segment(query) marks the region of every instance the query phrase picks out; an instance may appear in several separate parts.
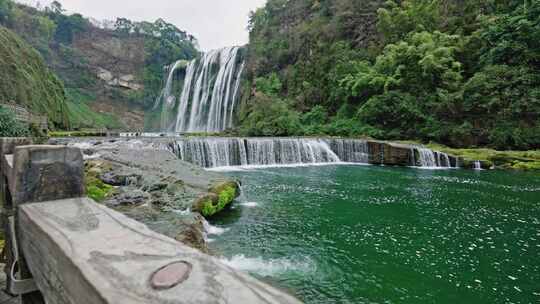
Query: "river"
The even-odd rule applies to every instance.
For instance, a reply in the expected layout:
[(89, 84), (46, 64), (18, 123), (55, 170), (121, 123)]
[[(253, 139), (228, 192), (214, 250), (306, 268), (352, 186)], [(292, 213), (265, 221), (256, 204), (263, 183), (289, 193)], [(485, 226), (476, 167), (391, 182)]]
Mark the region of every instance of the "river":
[(222, 255), (222, 260), (231, 266), (248, 272), (294, 294), (307, 303), (540, 303), (540, 178), (539, 174), (500, 171), (430, 170), (359, 165), (330, 165), (309, 167), (252, 169), (225, 173), (241, 180), (243, 195), (229, 211), (210, 220), (215, 234), (209, 236), (211, 248)]

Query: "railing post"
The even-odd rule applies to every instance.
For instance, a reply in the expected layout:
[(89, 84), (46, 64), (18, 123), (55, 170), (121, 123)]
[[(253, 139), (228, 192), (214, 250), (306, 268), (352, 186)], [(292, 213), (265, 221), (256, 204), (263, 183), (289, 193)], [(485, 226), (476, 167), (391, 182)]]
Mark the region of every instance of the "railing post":
[(14, 216), (14, 211), (12, 199), (8, 187), (8, 170), (11, 168), (6, 168), (4, 159), (5, 155), (13, 154), (16, 146), (33, 144), (30, 138), (0, 138), (0, 200), (2, 211), (0, 216), (1, 218), (1, 226), (4, 233), (4, 246), (2, 254), (3, 260), (6, 266), (4, 270), (6, 277), (6, 285), (8, 290), (10, 290), (12, 285), (11, 276), (10, 277), (11, 267), (15, 260), (15, 254), (13, 250), (13, 241), (10, 233), (11, 229), (10, 227), (13, 221), (10, 222), (9, 218)]
[[(20, 226), (17, 211), (22, 204), (50, 201), (84, 196), (84, 165), (82, 154), (79, 149), (65, 146), (19, 146), (14, 148), (13, 159), (13, 166), (8, 186), (15, 213), (15, 229), (17, 242), (19, 241), (21, 232), (25, 227)], [(22, 247), (19, 246), (17, 261), (20, 273), (20, 279), (24, 280), (32, 278)], [(36, 291), (21, 295), (21, 304), (30, 304), (45, 303), (40, 292)]]

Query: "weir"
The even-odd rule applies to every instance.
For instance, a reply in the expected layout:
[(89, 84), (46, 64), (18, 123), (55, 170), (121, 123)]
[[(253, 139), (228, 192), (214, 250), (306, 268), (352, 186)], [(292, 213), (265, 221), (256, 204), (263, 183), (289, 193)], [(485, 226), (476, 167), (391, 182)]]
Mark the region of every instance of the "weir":
[(444, 153), (432, 150), (419, 146), (411, 146), (375, 141), (356, 139), (324, 138), (231, 138), (209, 137), (180, 137), (171, 141), (168, 146), (180, 159), (207, 168), (249, 166), (270, 166), (283, 165), (349, 163), (378, 164), (409, 166), (428, 168), (457, 168), (459, 163), (456, 158)]

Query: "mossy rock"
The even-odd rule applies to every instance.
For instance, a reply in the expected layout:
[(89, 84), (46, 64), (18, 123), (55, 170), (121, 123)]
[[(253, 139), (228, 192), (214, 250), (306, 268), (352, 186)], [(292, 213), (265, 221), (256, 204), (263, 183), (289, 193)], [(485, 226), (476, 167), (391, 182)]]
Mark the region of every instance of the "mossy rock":
[(207, 193), (200, 196), (194, 203), (192, 207), (192, 211), (201, 213), (205, 217), (210, 217), (218, 212), (219, 196), (214, 193)]
[(94, 161), (90, 161), (85, 163), (85, 181), (86, 193), (88, 197), (98, 202), (102, 202), (114, 193), (115, 190), (113, 186), (105, 183), (98, 177), (105, 171), (109, 171), (112, 167), (108, 162)]
[(193, 205), (193, 211), (198, 212), (207, 218), (212, 216), (218, 213), (233, 202), (235, 198), (240, 195), (240, 191), (238, 183), (234, 181), (228, 181), (217, 184), (209, 189), (209, 193), (203, 195), (198, 198)]
[(235, 192), (235, 198), (240, 195), (240, 189), (239, 184), (237, 181), (229, 180), (227, 181), (221, 182), (216, 184), (211, 187), (210, 186), (209, 192), (214, 193), (218, 195), (224, 191), (228, 189), (233, 188)]

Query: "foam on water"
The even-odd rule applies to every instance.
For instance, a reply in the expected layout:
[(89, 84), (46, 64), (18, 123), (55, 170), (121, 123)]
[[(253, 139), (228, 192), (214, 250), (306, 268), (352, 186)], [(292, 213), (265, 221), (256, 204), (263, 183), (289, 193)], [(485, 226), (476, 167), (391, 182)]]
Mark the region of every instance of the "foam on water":
[(305, 167), (328, 166), (344, 165), (365, 166), (369, 166), (372, 164), (364, 163), (360, 163), (338, 162), (332, 162), (328, 163), (306, 163), (284, 164), (262, 165), (256, 165), (234, 166), (226, 166), (210, 168), (204, 168), (208, 171), (219, 172), (232, 172), (254, 170), (262, 169), (281, 168), (290, 168)]
[(230, 258), (223, 258), (219, 260), (225, 264), (235, 269), (242, 271), (253, 273), (264, 276), (270, 276), (290, 272), (308, 273), (314, 270), (314, 264), (308, 259), (303, 258), (302, 261), (295, 261), (286, 258), (272, 259), (264, 259), (261, 257), (247, 257), (241, 253), (240, 255), (236, 255)]
[(204, 219), (203, 224), (206, 235), (221, 235), (229, 230), (230, 229), (225, 228), (221, 228), (216, 226), (211, 225), (210, 223), (205, 220)]
[(254, 207), (256, 207), (260, 204), (256, 202), (244, 202), (239, 204), (241, 205), (241, 206), (253, 208)]
[(191, 213), (192, 212), (188, 209), (183, 210), (175, 209), (171, 211), (173, 212), (180, 215), (187, 215)]

